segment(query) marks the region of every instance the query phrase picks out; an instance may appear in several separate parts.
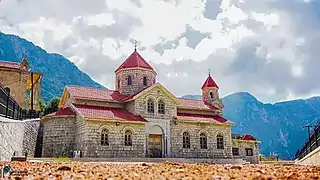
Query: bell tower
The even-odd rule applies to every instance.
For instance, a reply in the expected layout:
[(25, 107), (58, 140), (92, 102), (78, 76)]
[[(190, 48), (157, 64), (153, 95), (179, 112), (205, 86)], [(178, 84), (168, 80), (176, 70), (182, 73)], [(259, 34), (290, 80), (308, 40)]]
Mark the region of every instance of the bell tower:
[(138, 53), (136, 48), (136, 44), (135, 43), (135, 48), (131, 55), (115, 70), (115, 90), (116, 90), (122, 94), (127, 96), (136, 94), (137, 93), (144, 89), (153, 85), (156, 83), (156, 73), (153, 69), (143, 57)]
[(201, 89), (202, 89), (202, 100), (207, 104), (215, 106), (217, 109), (222, 111), (223, 109), (223, 105), (221, 100), (219, 96), (219, 88), (218, 86), (212, 78), (210, 74), (210, 70), (209, 68), (209, 73), (208, 77), (204, 83)]

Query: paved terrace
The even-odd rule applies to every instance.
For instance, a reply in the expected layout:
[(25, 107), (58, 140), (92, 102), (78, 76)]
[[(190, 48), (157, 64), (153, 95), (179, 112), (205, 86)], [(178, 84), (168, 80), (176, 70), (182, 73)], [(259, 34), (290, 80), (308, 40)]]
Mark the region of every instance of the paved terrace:
[[(164, 179), (199, 179), (203, 180), (208, 179), (304, 179), (320, 179), (320, 167), (314, 166), (290, 165), (232, 165), (228, 164), (224, 165), (195, 164), (179, 163), (166, 162), (166, 163), (124, 163), (116, 163), (80, 162), (10, 162), (9, 164), (13, 170), (9, 178), (12, 179), (19, 177), (23, 179), (112, 179), (116, 180), (125, 179), (141, 179), (145, 180)], [(0, 162), (0, 166), (4, 165), (4, 162)]]

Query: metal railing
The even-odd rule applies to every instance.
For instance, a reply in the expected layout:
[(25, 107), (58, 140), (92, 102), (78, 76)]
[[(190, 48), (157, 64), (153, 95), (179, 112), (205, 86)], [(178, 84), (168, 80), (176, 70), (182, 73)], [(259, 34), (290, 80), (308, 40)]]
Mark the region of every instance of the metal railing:
[(301, 159), (320, 146), (320, 122), (319, 120), (316, 126), (315, 124), (315, 127), (311, 134), (308, 138), (304, 145), (303, 144), (302, 148), (297, 151), (295, 155), (295, 159), (301, 160), (299, 159)]
[(11, 119), (22, 120), (26, 119), (30, 119), (39, 118), (39, 112), (34, 110), (27, 110), (22, 108), (15, 100), (10, 94), (10, 89), (8, 88), (3, 87), (2, 83), (1, 85), (0, 83), (0, 116), (5, 117)]

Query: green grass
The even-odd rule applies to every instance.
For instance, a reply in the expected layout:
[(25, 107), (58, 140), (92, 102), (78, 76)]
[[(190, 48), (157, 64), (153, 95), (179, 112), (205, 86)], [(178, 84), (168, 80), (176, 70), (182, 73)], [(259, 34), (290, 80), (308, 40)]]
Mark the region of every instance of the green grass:
[(58, 158), (54, 158), (53, 157), (52, 162), (72, 162), (72, 159), (65, 157), (60, 157)]

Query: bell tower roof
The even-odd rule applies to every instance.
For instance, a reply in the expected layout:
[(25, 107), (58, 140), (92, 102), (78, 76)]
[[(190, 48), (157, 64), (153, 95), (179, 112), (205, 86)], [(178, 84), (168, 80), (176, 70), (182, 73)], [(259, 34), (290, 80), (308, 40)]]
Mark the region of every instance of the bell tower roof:
[(134, 51), (115, 71), (115, 72), (119, 72), (121, 70), (126, 69), (137, 68), (141, 68), (153, 71), (154, 72), (153, 68), (149, 65), (137, 51), (136, 49), (136, 47)]
[(201, 89), (203, 89), (207, 87), (215, 87), (219, 89), (218, 85), (216, 83), (212, 78), (210, 74), (210, 73), (209, 71), (209, 76), (208, 77), (204, 83)]

